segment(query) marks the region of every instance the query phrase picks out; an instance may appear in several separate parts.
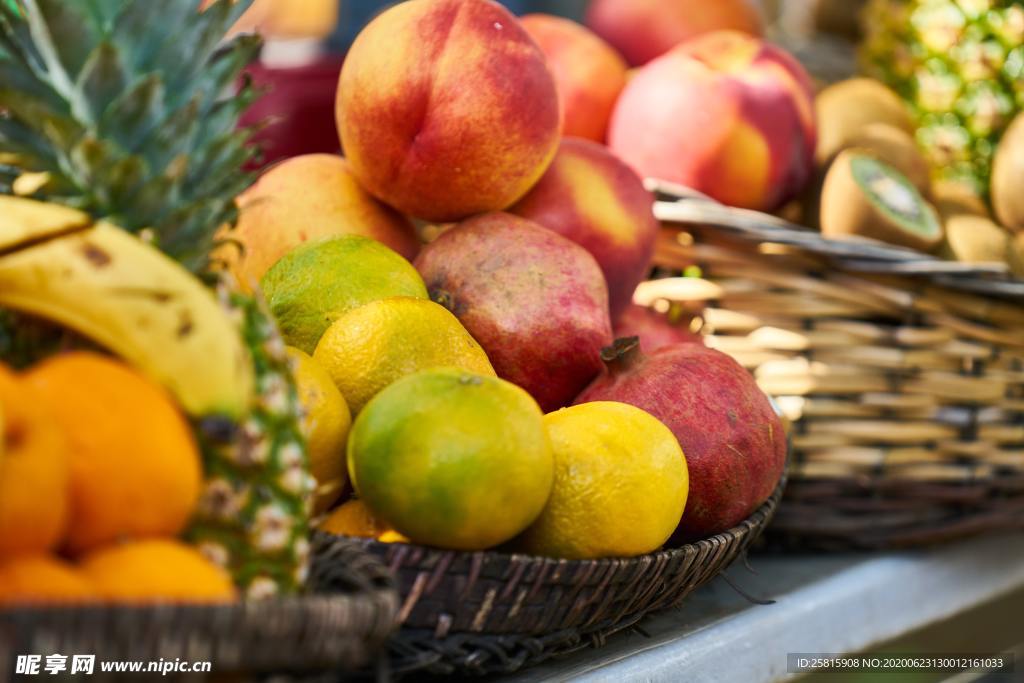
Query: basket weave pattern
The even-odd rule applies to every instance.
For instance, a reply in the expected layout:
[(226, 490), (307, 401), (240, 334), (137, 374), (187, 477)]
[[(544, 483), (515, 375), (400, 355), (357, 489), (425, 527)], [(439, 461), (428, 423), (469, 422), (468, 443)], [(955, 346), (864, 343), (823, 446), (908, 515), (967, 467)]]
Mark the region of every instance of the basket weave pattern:
[[(762, 531), (774, 513), (783, 488), (781, 483), (771, 498), (747, 520), (731, 530), (699, 542), (630, 559), (571, 561), (489, 552), (463, 553), (403, 544), (386, 544), (371, 540), (359, 541), (368, 552), (379, 557), (395, 575), (402, 603), (399, 613), (402, 629), (392, 640), (393, 663), (398, 670), (424, 669), (441, 675), (458, 671), (478, 674), (507, 672), (601, 642), (609, 635), (631, 626), (647, 613), (679, 604), (694, 589), (710, 580), (736, 560)], [(322, 553), (337, 538), (320, 532), (314, 544)]]
[[(768, 216), (762, 229), (791, 239), (785, 244), (758, 235), (759, 225), (746, 231), (726, 229), (744, 225), (750, 212), (736, 212), (734, 222), (720, 206), (709, 212), (721, 225), (690, 223), (665, 227), (654, 260), (666, 276), (699, 266), (702, 278), (667, 278), (645, 283), (639, 292), (647, 304), (695, 316), (702, 326), (707, 345), (730, 354), (754, 373), (761, 387), (775, 398), (793, 426), (794, 465), (784, 501), (768, 535), (787, 546), (881, 548), (928, 544), (985, 531), (1024, 527), (1024, 297), (1011, 295), (1021, 284), (999, 275), (949, 275), (959, 264), (932, 263), (874, 243), (831, 242), (797, 230), (782, 231)], [(994, 291), (996, 295), (977, 295), (971, 291)]]

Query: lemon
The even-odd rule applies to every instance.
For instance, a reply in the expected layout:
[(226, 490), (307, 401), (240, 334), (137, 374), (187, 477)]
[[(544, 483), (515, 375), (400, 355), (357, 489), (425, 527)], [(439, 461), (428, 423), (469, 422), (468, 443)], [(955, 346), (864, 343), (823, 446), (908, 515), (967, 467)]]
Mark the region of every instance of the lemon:
[(366, 303), (391, 296), (403, 296), (426, 299), (428, 295), (422, 278), (408, 261), (381, 243), (361, 236), (348, 235), (300, 245), (277, 261), (262, 278), (261, 285), (273, 314), (287, 343), (311, 355), (320, 337), (339, 316)]
[(316, 511), (323, 511), (340, 496), (348, 481), (345, 451), (347, 439), (351, 424), (350, 411), (342, 395), (325, 370), (308, 355), (297, 348), (287, 347), (287, 353), (292, 362), (299, 400), (303, 408), (302, 432), (307, 440), (311, 473), (317, 481)]
[(356, 419), (348, 443), (349, 472), (358, 495), (377, 517), (414, 542), (445, 548), (468, 551), (489, 548), (513, 538), (531, 524), (543, 508), (551, 491), (554, 463), (540, 407), (524, 390), (506, 381), (449, 368), (426, 370), (400, 379), (374, 397)]
[(546, 416), (545, 421), (555, 456), (555, 479), (550, 499), (538, 519), (515, 543), (516, 549), (531, 554), (570, 559), (592, 559), (608, 557), (630, 557), (654, 551), (665, 543), (680, 523), (688, 493), (688, 468), (678, 441), (666, 426), (647, 412), (626, 404), (610, 402), (592, 402), (561, 410)]
[(450, 311), (432, 301), (401, 297), (395, 297), (369, 303), (340, 316), (323, 336), (313, 356), (326, 370), (341, 391), (353, 413), (358, 414), (370, 399), (380, 391), (403, 376), (434, 367), (452, 367), (483, 375), (496, 376), (485, 352)]

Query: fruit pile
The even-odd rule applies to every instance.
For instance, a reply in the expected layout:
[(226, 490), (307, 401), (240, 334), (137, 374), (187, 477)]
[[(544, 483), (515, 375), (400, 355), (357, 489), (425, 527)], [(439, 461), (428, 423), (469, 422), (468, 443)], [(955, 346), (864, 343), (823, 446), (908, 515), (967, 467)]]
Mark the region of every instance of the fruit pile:
[[(458, 550), (504, 549), (570, 559), (634, 556), (718, 533), (739, 523), (770, 497), (782, 474), (787, 443), (781, 422), (748, 373), (731, 359), (700, 344), (698, 337), (631, 303), (635, 287), (647, 277), (659, 227), (638, 169), (679, 158), (686, 181), (764, 209), (795, 196), (808, 176), (814, 141), (810, 87), (796, 62), (751, 35), (723, 32), (681, 47), (626, 82), (626, 61), (609, 45), (580, 24), (542, 14), (518, 19), (491, 0), (413, 0), (385, 11), (362, 31), (346, 58), (337, 92), (337, 125), (345, 156), (316, 155), (293, 158), (268, 170), (239, 200), (238, 225), (224, 228), (216, 258), (247, 290), (263, 292), (296, 365), (322, 530)], [(718, 96), (721, 135), (708, 135), (706, 148), (679, 155), (688, 135), (679, 128), (696, 99)], [(755, 108), (769, 120), (782, 120), (794, 143), (777, 145), (745, 117)], [(663, 86), (677, 75), (696, 75), (707, 87), (680, 94)], [(639, 128), (669, 134), (658, 149), (632, 133)], [(757, 169), (722, 156), (760, 151)], [(653, 105), (664, 94), (677, 100)]]

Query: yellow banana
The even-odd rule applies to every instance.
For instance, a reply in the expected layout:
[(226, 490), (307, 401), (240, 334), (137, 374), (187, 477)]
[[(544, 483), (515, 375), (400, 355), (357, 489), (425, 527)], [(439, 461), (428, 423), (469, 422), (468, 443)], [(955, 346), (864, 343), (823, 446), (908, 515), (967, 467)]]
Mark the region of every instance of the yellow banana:
[[(57, 322), (106, 347), (168, 388), (188, 413), (198, 416), (221, 415), (237, 419), (246, 413), (255, 387), (252, 361), (237, 329), (209, 289), (176, 262), (128, 233), (112, 225), (100, 223), (69, 232), (72, 222), (39, 210), (42, 204), (9, 212), (11, 204), (28, 201), (2, 197), (0, 215), (0, 304)], [(19, 217), (40, 218), (37, 222), (16, 227)]]

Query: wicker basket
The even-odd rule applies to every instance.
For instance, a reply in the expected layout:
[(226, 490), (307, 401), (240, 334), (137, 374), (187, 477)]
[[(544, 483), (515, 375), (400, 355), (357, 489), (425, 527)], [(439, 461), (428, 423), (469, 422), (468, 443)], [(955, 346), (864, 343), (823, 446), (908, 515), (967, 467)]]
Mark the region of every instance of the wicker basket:
[(0, 681), (14, 673), (17, 655), (28, 654), (47, 655), (64, 654), (70, 663), (72, 655), (95, 655), (94, 676), (101, 679), (100, 661), (158, 662), (209, 661), (214, 675), (350, 670), (365, 666), (379, 651), (396, 624), (398, 600), (389, 574), (381, 563), (350, 542), (333, 544), (329, 563), (317, 562), (313, 568), (317, 584), (323, 594), (218, 606), (165, 605), (149, 607), (65, 607), (0, 610)]
[[(775, 398), (793, 425), (794, 466), (784, 501), (767, 536), (781, 545), (827, 548), (891, 548), (934, 543), (981, 532), (1024, 527), (1024, 283), (1009, 276), (1000, 264), (977, 266), (942, 261), (919, 253), (866, 240), (833, 240), (767, 215), (725, 207), (677, 188), (652, 182), (662, 195), (655, 211), (665, 224), (655, 260), (665, 278), (645, 283), (638, 292), (643, 302), (679, 316), (692, 315), (694, 327), (701, 324), (707, 344), (731, 354), (754, 373), (763, 389)], [(701, 278), (670, 277), (696, 265)]]
[[(358, 541), (366, 550), (382, 559), (394, 573), (403, 602), (399, 615), (402, 627), (389, 644), (392, 669), (399, 673), (418, 671), (444, 675), (509, 673), (550, 658), (600, 644), (610, 635), (631, 627), (647, 613), (679, 604), (689, 593), (727, 568), (756, 539), (773, 515), (782, 491), (782, 482), (771, 498), (746, 521), (725, 533), (692, 544), (631, 559), (567, 561), (491, 552), (463, 553), (402, 544), (384, 544), (370, 539)], [(313, 544), (320, 556), (332, 552), (333, 544), (352, 540), (320, 533)]]

